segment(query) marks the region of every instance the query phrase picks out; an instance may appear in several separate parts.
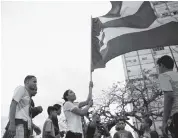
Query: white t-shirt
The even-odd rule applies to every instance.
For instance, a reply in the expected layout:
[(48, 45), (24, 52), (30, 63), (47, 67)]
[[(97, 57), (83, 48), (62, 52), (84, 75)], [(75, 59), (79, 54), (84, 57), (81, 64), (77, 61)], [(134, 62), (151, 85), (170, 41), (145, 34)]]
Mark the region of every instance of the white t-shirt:
[(31, 101), (30, 97), (27, 90), (26, 90), (24, 86), (18, 86), (15, 90), (14, 92), (13, 99), (14, 100), (19, 103), (17, 104), (16, 108), (16, 112), (15, 117), (17, 119), (21, 119), (28, 122), (28, 129), (31, 129), (31, 118), (29, 114), (30, 103)]
[(76, 105), (73, 103), (69, 101), (68, 101), (64, 104), (63, 108), (67, 123), (67, 131), (70, 131), (74, 133), (80, 133), (82, 134), (83, 132), (82, 127), (81, 116), (76, 114), (72, 112), (71, 112), (74, 108), (78, 108), (78, 105)]
[(173, 91), (173, 104), (171, 114), (172, 115), (176, 113), (178, 113), (178, 72), (170, 71), (163, 73), (159, 75), (160, 89), (161, 87), (162, 91), (166, 92), (167, 91)]
[(146, 133), (146, 131), (143, 135), (143, 138), (151, 138), (151, 137), (150, 133)]

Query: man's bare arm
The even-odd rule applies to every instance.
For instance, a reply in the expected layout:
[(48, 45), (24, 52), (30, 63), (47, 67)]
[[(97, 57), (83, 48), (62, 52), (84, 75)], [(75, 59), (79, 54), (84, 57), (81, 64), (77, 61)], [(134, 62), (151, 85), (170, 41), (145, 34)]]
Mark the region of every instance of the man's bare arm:
[(173, 92), (171, 91), (166, 91), (168, 92), (164, 92), (164, 107), (163, 122), (165, 124), (167, 124), (167, 122), (170, 116), (172, 108), (173, 102)]

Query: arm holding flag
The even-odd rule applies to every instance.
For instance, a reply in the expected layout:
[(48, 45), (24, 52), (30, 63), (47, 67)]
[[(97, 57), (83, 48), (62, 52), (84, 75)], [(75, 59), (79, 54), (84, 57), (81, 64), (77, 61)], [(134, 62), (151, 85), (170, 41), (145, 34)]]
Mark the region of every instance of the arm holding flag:
[(92, 94), (93, 82), (91, 80), (89, 86), (89, 91), (87, 100), (79, 103), (78, 107), (80, 108), (86, 105), (88, 105), (89, 101), (93, 100), (92, 99)]

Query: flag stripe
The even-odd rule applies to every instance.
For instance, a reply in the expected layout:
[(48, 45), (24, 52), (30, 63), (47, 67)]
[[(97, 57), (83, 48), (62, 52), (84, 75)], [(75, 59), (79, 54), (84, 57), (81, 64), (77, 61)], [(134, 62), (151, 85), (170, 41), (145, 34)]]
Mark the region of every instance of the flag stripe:
[[(101, 51), (107, 47), (107, 44), (109, 40), (113, 40), (112, 39), (122, 35), (132, 33), (145, 31), (156, 28), (163, 25), (163, 24), (170, 23), (172, 21), (176, 21), (175, 18), (171, 17), (168, 17), (166, 21), (164, 18), (164, 21), (158, 20), (160, 21), (156, 20), (149, 26), (150, 27), (144, 29), (136, 28), (121, 27), (117, 28), (108, 28), (103, 31), (105, 33), (105, 37), (104, 41), (105, 45), (101, 47), (100, 51)], [(101, 38), (102, 32), (99, 37), (98, 35), (99, 40)]]
[(146, 49), (163, 46), (175, 45), (178, 44), (178, 23), (176, 22), (172, 22), (168, 23), (159, 27), (149, 30), (140, 32), (125, 34), (117, 37), (107, 42), (107, 49), (101, 52), (105, 63), (119, 55), (124, 54), (128, 52), (134, 51), (142, 49)]
[(150, 3), (151, 2), (145, 1), (143, 3), (136, 13), (132, 15), (128, 16), (118, 19), (109, 21), (103, 24), (104, 28), (113, 27), (122, 27), (139, 28), (145, 28), (149, 27), (156, 18), (156, 17)]

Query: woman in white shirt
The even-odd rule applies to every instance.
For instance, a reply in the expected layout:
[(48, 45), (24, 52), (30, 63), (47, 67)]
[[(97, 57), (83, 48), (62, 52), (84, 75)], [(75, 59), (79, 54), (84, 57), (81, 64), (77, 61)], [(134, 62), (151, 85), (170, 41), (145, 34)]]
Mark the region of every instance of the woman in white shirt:
[[(72, 90), (68, 90), (64, 92), (63, 98), (65, 101), (63, 108), (67, 123), (67, 131), (66, 138), (82, 138), (83, 128), (82, 130), (82, 125), (81, 116), (83, 116), (87, 114), (89, 109), (93, 104), (92, 97), (92, 90), (93, 84), (94, 83), (90, 82), (89, 91), (88, 97), (86, 101), (81, 102), (78, 104), (74, 103), (75, 99), (76, 101), (76, 96), (74, 92)], [(85, 108), (81, 109), (81, 107), (83, 107), (86, 106)]]

